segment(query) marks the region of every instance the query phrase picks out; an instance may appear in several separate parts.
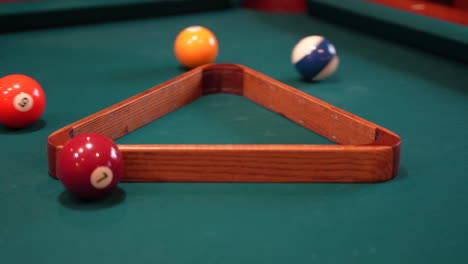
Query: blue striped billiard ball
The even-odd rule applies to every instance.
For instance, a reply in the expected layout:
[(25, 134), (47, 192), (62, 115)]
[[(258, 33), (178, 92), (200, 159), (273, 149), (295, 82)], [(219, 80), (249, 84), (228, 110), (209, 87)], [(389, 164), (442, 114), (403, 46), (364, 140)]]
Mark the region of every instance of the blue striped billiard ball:
[(339, 59), (336, 53), (335, 47), (332, 43), (322, 36), (313, 35), (305, 37), (296, 44), (292, 52), (291, 59), (297, 70), (303, 77), (309, 80), (318, 81), (327, 78), (335, 72), (339, 63)]

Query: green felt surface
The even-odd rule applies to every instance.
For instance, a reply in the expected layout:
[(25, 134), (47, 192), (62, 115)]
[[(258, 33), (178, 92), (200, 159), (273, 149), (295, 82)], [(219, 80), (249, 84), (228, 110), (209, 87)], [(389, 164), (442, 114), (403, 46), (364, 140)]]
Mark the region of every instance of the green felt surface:
[(261, 106), (254, 103), (245, 98), (239, 96), (226, 94), (217, 94), (203, 97), (190, 104), (143, 127), (136, 132), (118, 139), (116, 143), (149, 144), (335, 144), (335, 143), (287, 119), (283, 118)]
[(308, 0), (310, 8), (313, 10), (315, 4), (324, 4), (341, 9), (345, 9), (349, 11), (376, 19), (385, 21), (411, 29), (425, 32), (445, 38), (461, 42), (468, 46), (468, 27), (462, 25), (440, 20), (434, 18), (413, 13), (362, 0)]
[[(41, 121), (27, 129), (13, 130), (0, 126), (0, 257), (4, 263), (325, 263), (466, 263), (468, 256), (466, 246), (468, 231), (467, 160), (468, 72), (465, 65), (426, 53), (416, 48), (407, 47), (303, 15), (268, 14), (242, 10), (227, 11), (97, 25), (0, 35), (0, 75), (23, 73), (35, 78), (42, 84), (47, 94), (48, 104)], [(240, 63), (398, 133), (403, 139), (401, 173), (393, 181), (377, 184), (325, 184), (125, 183), (108, 199), (94, 203), (82, 203), (69, 196), (59, 182), (47, 176), (46, 138), (52, 131), (183, 73), (172, 52), (173, 40), (180, 29), (193, 24), (208, 26), (217, 36), (221, 47), (218, 62)], [(121, 139), (119, 143), (305, 143), (328, 144), (327, 140), (244, 99), (230, 95), (216, 95), (203, 98)], [(335, 44), (341, 61), (338, 73), (320, 83), (308, 83), (301, 80), (290, 63), (290, 50), (299, 39), (309, 34), (324, 34)]]
[(456, 60), (464, 63), (468, 63), (468, 54), (466, 51), (468, 48), (468, 27), (463, 25), (452, 23), (421, 15), (362, 0), (307, 0), (310, 14), (317, 18), (320, 18), (354, 28), (361, 32), (367, 32), (389, 40), (411, 45), (423, 50)]

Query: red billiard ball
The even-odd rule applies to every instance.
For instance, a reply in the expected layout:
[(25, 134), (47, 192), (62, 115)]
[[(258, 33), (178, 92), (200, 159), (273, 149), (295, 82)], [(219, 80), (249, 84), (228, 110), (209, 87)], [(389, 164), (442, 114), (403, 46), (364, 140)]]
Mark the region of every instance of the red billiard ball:
[(57, 171), (58, 177), (66, 189), (81, 199), (94, 199), (102, 197), (111, 192), (118, 184), (124, 172), (122, 155), (117, 146), (112, 140), (102, 135), (93, 133), (81, 134), (69, 140), (60, 151), (57, 166)]
[(20, 128), (28, 126), (32, 124), (38, 120), (44, 111), (46, 100), (45, 94), (41, 86), (33, 79), (27, 76), (19, 74), (12, 74), (4, 77), (0, 79), (0, 123), (13, 128)]

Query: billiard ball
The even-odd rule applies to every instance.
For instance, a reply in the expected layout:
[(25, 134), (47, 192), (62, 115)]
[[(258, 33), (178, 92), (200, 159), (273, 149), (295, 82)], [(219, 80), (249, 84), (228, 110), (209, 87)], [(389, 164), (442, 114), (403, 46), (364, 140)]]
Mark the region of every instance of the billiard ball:
[(118, 184), (123, 174), (123, 160), (122, 155), (117, 146), (112, 140), (102, 135), (94, 133), (84, 133), (76, 136), (67, 141), (59, 153), (57, 165), (57, 176), (67, 190), (79, 198), (88, 200), (100, 198), (111, 192)]
[(324, 79), (328, 77), (334, 73), (338, 67), (339, 61), (334, 45), (328, 40), (322, 36), (312, 35), (314, 36), (309, 36), (302, 39), (297, 43), (292, 51), (291, 59), (292, 63), (300, 74), (306, 79), (316, 81)]
[(36, 122), (41, 116), (44, 110), (46, 101), (45, 93), (37, 81), (25, 75), (17, 74), (11, 74), (0, 79), (0, 123), (13, 128), (20, 128), (28, 126)]
[(190, 26), (181, 31), (176, 38), (174, 45), (174, 49), (175, 55), (181, 64), (190, 69), (205, 64), (212, 63), (216, 59), (218, 52), (218, 41), (214, 34), (207, 28), (200, 26)]

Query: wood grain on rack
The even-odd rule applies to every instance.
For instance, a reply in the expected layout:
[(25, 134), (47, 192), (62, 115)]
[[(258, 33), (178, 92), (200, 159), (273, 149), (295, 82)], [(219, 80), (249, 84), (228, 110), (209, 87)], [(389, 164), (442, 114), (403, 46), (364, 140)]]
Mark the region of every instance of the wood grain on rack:
[(49, 173), (56, 178), (56, 162), (60, 149), (68, 139), (79, 134), (91, 132), (103, 134), (114, 140), (187, 104), (206, 94), (227, 93), (243, 96), (341, 145), (118, 145), (124, 156), (125, 175), (122, 181), (137, 182), (168, 181), (207, 182), (374, 182), (390, 180), (397, 175), (399, 168), (400, 138), (390, 131), (268, 77), (241, 65), (229, 64), (213, 64), (200, 67), (63, 128), (51, 134), (48, 139), (49, 165)]

